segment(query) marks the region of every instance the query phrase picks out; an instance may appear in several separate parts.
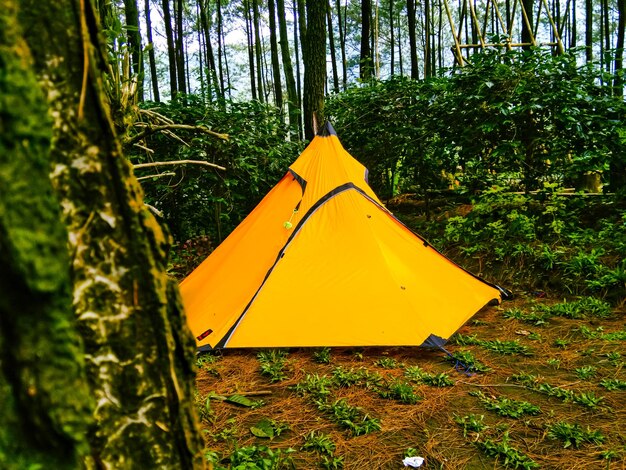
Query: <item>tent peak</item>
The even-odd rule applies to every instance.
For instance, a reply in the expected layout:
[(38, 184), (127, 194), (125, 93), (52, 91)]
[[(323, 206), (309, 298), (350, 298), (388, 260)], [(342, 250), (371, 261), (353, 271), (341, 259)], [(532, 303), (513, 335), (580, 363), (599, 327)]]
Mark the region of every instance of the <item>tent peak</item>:
[(328, 120), (327, 120), (324, 124), (319, 130), (317, 134), (319, 136), (326, 137), (328, 136), (333, 135), (337, 136), (336, 132), (333, 127)]

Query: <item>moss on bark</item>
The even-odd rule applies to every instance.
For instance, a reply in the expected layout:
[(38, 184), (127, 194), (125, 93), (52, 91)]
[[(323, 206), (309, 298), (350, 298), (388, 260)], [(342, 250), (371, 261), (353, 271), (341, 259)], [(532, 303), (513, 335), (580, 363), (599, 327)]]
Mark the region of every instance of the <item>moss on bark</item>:
[(9, 469), (38, 468), (76, 468), (81, 456), (88, 452), (85, 433), (91, 420), (90, 404), (84, 371), (81, 342), (76, 331), (71, 306), (69, 266), (66, 245), (67, 234), (60, 221), (60, 211), (50, 185), (48, 153), (51, 136), (51, 124), (46, 117), (47, 107), (35, 76), (30, 67), (31, 61), (27, 46), (22, 40), (16, 19), (16, 6), (13, 1), (0, 0), (0, 267), (0, 407), (0, 467)]

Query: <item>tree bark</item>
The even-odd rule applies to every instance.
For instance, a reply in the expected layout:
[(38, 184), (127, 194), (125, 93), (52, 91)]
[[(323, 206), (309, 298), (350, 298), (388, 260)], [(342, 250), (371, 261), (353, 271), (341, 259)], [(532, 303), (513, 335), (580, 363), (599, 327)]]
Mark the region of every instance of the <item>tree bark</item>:
[(132, 60), (132, 67), (134, 75), (137, 77), (137, 99), (140, 103), (144, 98), (144, 91), (143, 80), (144, 76), (143, 67), (143, 54), (137, 0), (124, 0), (125, 14), (128, 42)]
[(50, 167), (48, 153), (52, 133), (45, 98), (30, 67), (31, 59), (17, 21), (17, 5), (14, 1), (0, 0), (0, 113), (2, 124), (0, 136), (0, 247), (0, 385), (0, 467), (9, 470), (33, 468), (75, 469), (90, 450), (85, 436), (92, 421), (91, 412), (93, 407), (86, 379), (82, 346), (76, 327), (72, 307), (69, 259), (66, 247), (67, 233), (61, 222), (60, 208), (54, 196), (48, 175)]
[(306, 2), (306, 34), (303, 41), (304, 77), (304, 88), (303, 92), (304, 108), (305, 138), (311, 140), (315, 135), (315, 130), (314, 118), (319, 123), (323, 122), (324, 92), (324, 87), (326, 79), (326, 1), (310, 0)]
[(623, 88), (624, 84), (622, 75), (624, 46), (626, 29), (626, 0), (617, 0), (618, 18), (617, 39), (616, 44), (616, 52), (614, 66), (614, 72), (615, 76), (614, 81), (614, 94), (618, 96), (623, 96)]
[(395, 42), (394, 19), (394, 8), (393, 10), (394, 2), (389, 0), (389, 14), (390, 30), (389, 28), (390, 36), (390, 76), (393, 77), (395, 73)]
[(250, 7), (249, 0), (244, 0), (244, 14), (246, 25), (246, 29), (248, 56), (252, 100), (258, 100), (256, 85), (254, 54), (253, 37), (250, 11)]
[(330, 4), (328, 4), (326, 9), (329, 46), (331, 58), (332, 73), (333, 81), (333, 89), (334, 93), (339, 93), (339, 82), (337, 66), (336, 54), (334, 38), (332, 19)]
[(431, 9), (430, 0), (423, 0), (424, 10), (424, 29), (423, 27), (424, 35), (424, 79), (432, 76), (431, 46)]
[(150, 72), (153, 95), (154, 102), (160, 102), (160, 94), (158, 84), (158, 79), (154, 46), (152, 35), (152, 29), (150, 11), (150, 0), (145, 0), (145, 14), (148, 44), (148, 52), (150, 68)]
[[(534, 0), (522, 0), (523, 9), (526, 13), (528, 21), (528, 25), (525, 20), (522, 20), (521, 37), (522, 43), (532, 43), (533, 34), (529, 26), (529, 24), (532, 29), (533, 21), (533, 16)], [(531, 46), (527, 45), (528, 46), (524, 46), (524, 49), (529, 50)]]
[(217, 0), (216, 8), (217, 8), (218, 49), (218, 66), (219, 72), (220, 94), (223, 98), (225, 95), (224, 65), (225, 53), (225, 49), (223, 46), (223, 18), (222, 13), (221, 0)]
[(360, 50), (359, 75), (362, 80), (368, 80), (372, 78), (373, 70), (373, 65), (370, 39), (371, 31), (371, 17), (372, 13), (371, 6), (371, 0), (361, 0), (361, 35)]
[(410, 52), (411, 74), (411, 79), (419, 79), (419, 73), (417, 57), (416, 26), (415, 0), (407, 0), (408, 34), (409, 38)]
[(278, 53), (278, 48), (276, 18), (276, 9), (275, 0), (268, 0), (269, 25), (270, 33), (270, 37), (271, 59), (273, 76), (274, 92), (276, 106), (280, 109), (282, 115), (283, 105), (283, 98), (282, 85), (280, 73), (280, 65)]
[[(65, 2), (22, 0), (19, 21), (25, 26), (25, 40), (33, 53), (34, 65), (52, 120), (52, 143), (50, 149), (53, 188), (62, 208), (61, 218), (67, 229), (70, 258), (73, 307), (84, 344), (87, 379), (95, 405), (93, 412), (94, 423), (86, 434), (90, 447), (88, 468), (202, 468), (201, 440), (192, 403), (194, 342), (188, 330), (176, 288), (165, 272), (168, 237), (142, 203), (140, 187), (133, 176), (131, 166), (123, 157), (104, 97), (102, 74), (107, 70), (94, 11), (89, 1), (75, 0)], [(46, 350), (46, 363), (53, 360)], [(65, 399), (74, 400), (71, 393)]]
[(170, 0), (162, 0), (164, 23), (168, 53), (170, 85), (171, 98), (174, 99), (178, 92), (177, 66), (176, 55), (176, 50), (174, 42), (174, 38), (170, 8)]
[(347, 65), (345, 37), (345, 29), (344, 25), (342, 12), (341, 9), (340, 0), (336, 0), (336, 6), (338, 22), (338, 26), (340, 43), (341, 54), (342, 60), (342, 89), (345, 91), (347, 88)]
[(589, 63), (593, 61), (593, 0), (585, 0), (585, 41), (586, 61)]
[(183, 4), (182, 0), (175, 0), (175, 10), (174, 10), (176, 22), (175, 39), (175, 52), (178, 83), (178, 92), (185, 94), (187, 93), (185, 59), (186, 52), (184, 42), (183, 19)]
[(289, 122), (291, 127), (295, 129), (299, 128), (300, 105), (297, 92), (295, 79), (293, 73), (293, 67), (290, 53), (285, 11), (284, 0), (277, 0), (277, 10), (281, 51), (281, 54), (288, 98)]
[(257, 84), (258, 98), (261, 103), (265, 102), (265, 89), (263, 81), (263, 70), (262, 57), (262, 46), (260, 30), (260, 25), (259, 0), (252, 0), (253, 10), (253, 25), (254, 37), (255, 53), (257, 72)]

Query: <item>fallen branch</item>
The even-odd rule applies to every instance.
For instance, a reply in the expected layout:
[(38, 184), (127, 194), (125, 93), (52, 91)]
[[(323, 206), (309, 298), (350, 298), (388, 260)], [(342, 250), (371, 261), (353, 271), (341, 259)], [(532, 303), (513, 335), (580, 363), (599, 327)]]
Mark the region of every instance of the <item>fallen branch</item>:
[(175, 129), (180, 130), (184, 130), (199, 131), (223, 140), (228, 140), (229, 138), (228, 134), (217, 133), (202, 126), (196, 126), (180, 124), (168, 124), (155, 126), (145, 123), (135, 123), (139, 126), (144, 127), (144, 130), (138, 134), (128, 139), (124, 144), (131, 145), (143, 139), (147, 136), (157, 132)]
[(157, 209), (153, 206), (144, 202), (144, 204), (151, 212), (159, 217), (163, 218), (163, 213)]
[(134, 169), (140, 169), (152, 167), (163, 166), (170, 166), (186, 164), (191, 164), (205, 166), (225, 171), (227, 169), (225, 167), (208, 162), (204, 161), (194, 160), (174, 160), (176, 161), (153, 162), (137, 164), (134, 165)]

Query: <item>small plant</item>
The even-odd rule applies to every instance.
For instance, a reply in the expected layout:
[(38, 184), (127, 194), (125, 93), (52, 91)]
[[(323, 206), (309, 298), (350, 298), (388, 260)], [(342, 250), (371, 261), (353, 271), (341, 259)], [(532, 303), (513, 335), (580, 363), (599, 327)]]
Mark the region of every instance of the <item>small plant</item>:
[(445, 356), (446, 361), (454, 363), (456, 368), (462, 368), (469, 372), (487, 372), (492, 370), (477, 359), (473, 355), (470, 351), (465, 350), (461, 350), (454, 353), (450, 355)]
[(626, 390), (626, 381), (625, 381), (618, 379), (603, 379), (600, 383), (600, 385), (610, 391), (625, 390)]
[(263, 418), (256, 424), (250, 428), (250, 432), (255, 436), (261, 438), (268, 438), (271, 440), (275, 437), (279, 436), (285, 431), (290, 429), (288, 424), (279, 422), (273, 419)]
[(322, 349), (314, 352), (313, 354), (313, 358), (314, 362), (321, 364), (329, 364), (331, 361), (331, 349), (329, 348), (324, 348)]
[(261, 374), (268, 377), (272, 383), (281, 381), (286, 379), (287, 376), (284, 370), (286, 363), (287, 352), (279, 349), (274, 349), (272, 350), (262, 351), (257, 354), (257, 358), (260, 364)]
[(421, 400), (421, 397), (415, 393), (412, 386), (408, 383), (397, 380), (389, 384), (384, 388), (379, 389), (378, 393), (383, 398), (393, 399), (405, 404), (414, 404)]
[(483, 441), (477, 441), (476, 445), (490, 457), (501, 458), (505, 467), (521, 468), (527, 470), (537, 468), (540, 466), (539, 465), (519, 450), (513, 447), (509, 443), (509, 437), (508, 432), (505, 432), (501, 441), (495, 441), (491, 439), (486, 439)]
[(470, 392), (470, 395), (475, 396), (484, 404), (486, 409), (495, 412), (501, 416), (517, 419), (525, 415), (536, 415), (541, 412), (539, 407), (528, 402), (515, 400), (502, 396), (495, 398), (488, 397), (483, 393), (479, 391), (474, 392)]
[(334, 385), (341, 387), (360, 386), (369, 389), (377, 387), (381, 385), (383, 381), (383, 377), (379, 373), (370, 371), (363, 367), (356, 369), (350, 368), (349, 370), (342, 367), (335, 367), (332, 372)]
[(336, 445), (328, 435), (321, 432), (311, 431), (304, 437), (305, 441), (301, 449), (307, 451), (315, 451), (321, 454), (324, 454), (329, 456), (333, 456), (336, 448)]
[(569, 341), (566, 340), (561, 338), (558, 338), (554, 340), (554, 346), (558, 347), (562, 349), (566, 349), (569, 344)]
[(613, 351), (608, 353), (607, 352), (606, 356), (609, 361), (612, 365), (617, 367), (618, 366), (622, 364), (621, 358), (621, 354), (618, 352)]
[(575, 371), (576, 375), (579, 379), (583, 380), (587, 380), (596, 376), (597, 372), (596, 368), (592, 366), (583, 366), (579, 368), (576, 368)]
[(317, 408), (329, 415), (332, 421), (347, 429), (354, 436), (364, 435), (381, 429), (380, 421), (376, 418), (371, 417), (361, 409), (348, 404), (345, 399), (340, 399), (332, 404), (324, 403), (319, 403)]
[(375, 361), (374, 364), (377, 365), (382, 368), (387, 369), (394, 369), (404, 367), (403, 364), (399, 363), (396, 359), (388, 357), (382, 357)]
[(198, 355), (196, 359), (196, 366), (198, 369), (202, 369), (206, 366), (214, 364), (221, 360), (221, 356), (209, 353), (203, 353)]
[(339, 456), (331, 455), (333, 456), (323, 455), (319, 465), (322, 468), (328, 470), (339, 470), (344, 468), (344, 456)]
[(442, 373), (435, 375), (422, 370), (419, 366), (411, 366), (406, 368), (405, 373), (405, 377), (410, 380), (415, 382), (437, 387), (445, 387), (454, 385), (454, 381), (446, 374)]
[(454, 418), (455, 422), (462, 427), (464, 437), (467, 437), (468, 432), (472, 432), (479, 433), (483, 431), (489, 427), (484, 423), (484, 415), (470, 414), (462, 417), (455, 414)]
[(549, 426), (548, 429), (548, 435), (551, 439), (563, 441), (564, 448), (572, 447), (577, 448), (584, 443), (600, 444), (606, 439), (600, 431), (591, 431), (589, 427), (585, 430), (578, 424), (573, 424), (561, 421)]
[(550, 315), (543, 312), (540, 312), (533, 310), (527, 313), (518, 308), (512, 308), (514, 309), (505, 310), (503, 313), (504, 318), (509, 319), (515, 319), (536, 326), (541, 326), (547, 324)]
[(327, 396), (331, 393), (331, 389), (334, 385), (333, 380), (325, 375), (321, 376), (317, 374), (307, 374), (304, 379), (293, 387), (294, 391), (300, 396), (309, 395), (315, 400), (326, 400)]
[(284, 468), (293, 468), (293, 460), (290, 454), (295, 451), (290, 448), (285, 450), (277, 449), (271, 449), (266, 446), (247, 446), (243, 447), (235, 447), (231, 455), (225, 459), (229, 464), (228, 468), (270, 470)]
[(547, 360), (546, 359), (546, 364), (554, 368), (555, 369), (559, 369), (560, 367), (560, 363), (561, 363), (560, 359), (555, 358), (551, 358)]

